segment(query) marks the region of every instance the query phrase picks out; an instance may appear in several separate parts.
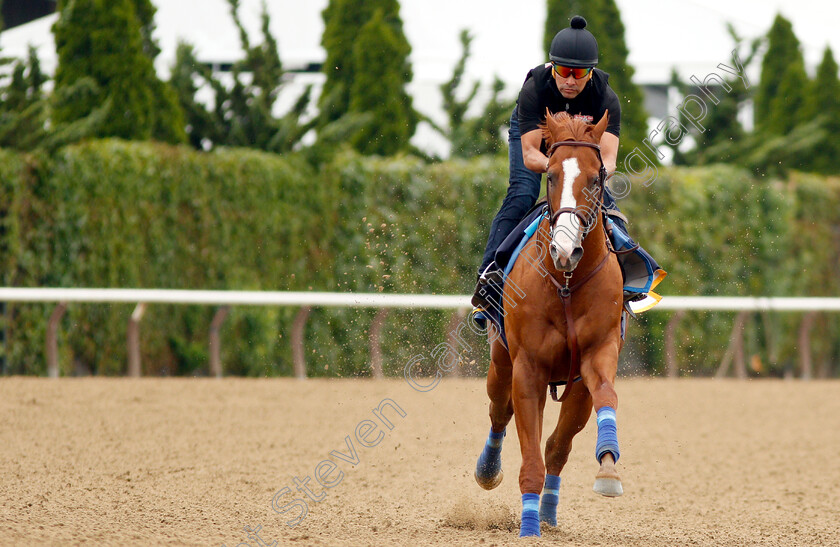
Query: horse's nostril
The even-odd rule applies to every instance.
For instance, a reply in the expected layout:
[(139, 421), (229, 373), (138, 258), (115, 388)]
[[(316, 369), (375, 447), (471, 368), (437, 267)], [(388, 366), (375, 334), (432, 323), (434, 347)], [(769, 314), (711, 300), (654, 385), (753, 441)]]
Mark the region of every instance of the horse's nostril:
[(571, 255), (571, 260), (576, 262), (577, 261), (582, 257), (583, 253), (583, 249), (582, 247), (578, 247), (573, 250), (573, 251)]

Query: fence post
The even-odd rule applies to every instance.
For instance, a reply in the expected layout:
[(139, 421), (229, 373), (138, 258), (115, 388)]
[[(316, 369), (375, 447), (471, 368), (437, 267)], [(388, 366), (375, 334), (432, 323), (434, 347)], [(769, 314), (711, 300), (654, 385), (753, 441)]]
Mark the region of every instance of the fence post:
[(373, 319), (370, 327), (369, 336), (369, 343), (370, 363), (373, 377), (379, 379), (384, 378), (383, 367), (383, 361), (381, 347), (381, 332), (384, 326), (385, 321), (390, 311), (389, 309), (383, 307), (378, 310)]
[(47, 369), (48, 377), (53, 378), (59, 378), (59, 373), (58, 351), (57, 338), (57, 333), (58, 325), (66, 310), (67, 305), (66, 302), (59, 302), (53, 311), (48, 322), (46, 337), (46, 347)]
[(743, 339), (743, 333), (744, 327), (749, 311), (739, 311), (733, 324), (729, 345), (714, 378), (723, 378), (727, 375), (730, 364), (734, 357), (736, 378), (746, 378), (746, 368), (744, 356)]
[(667, 374), (668, 378), (677, 378), (679, 375), (675, 343), (677, 325), (684, 316), (687, 310), (678, 310), (668, 322), (664, 333), (665, 351)]
[(747, 379), (746, 363), (744, 349), (744, 335), (745, 323), (751, 312), (743, 311), (739, 313), (740, 326), (737, 338), (736, 340), (737, 344), (735, 348), (734, 361), (736, 378), (741, 379)]
[(811, 356), (810, 333), (817, 315), (817, 312), (812, 311), (805, 314), (801, 322), (799, 331), (798, 342), (799, 348), (800, 366), (803, 380), (812, 380), (812, 361)]
[(0, 326), (0, 350), (3, 350), (0, 354), (0, 374), (5, 375), (7, 372), (7, 352), (8, 354), (7, 341), (8, 319), (6, 313), (6, 302), (0, 302), (0, 321), (2, 321), (2, 326)]
[(306, 379), (306, 374), (304, 338), (305, 325), (312, 308), (308, 306), (302, 306), (298, 312), (293, 322), (291, 337), (291, 342), (293, 358), (293, 364), (295, 377), (299, 379)]
[(139, 325), (146, 308), (146, 303), (141, 303), (137, 304), (130, 317), (127, 329), (128, 374), (131, 377), (139, 377), (142, 375), (141, 370), (141, 360), (139, 338)]
[(765, 335), (765, 341), (767, 348), (767, 358), (769, 367), (774, 369), (779, 360), (779, 345), (774, 322), (773, 317), (769, 311), (765, 311), (761, 313)]
[(219, 333), (221, 326), (230, 310), (230, 306), (223, 306), (218, 308), (211, 322), (209, 332), (209, 358), (210, 374), (217, 378), (222, 378), (223, 374), (222, 369), (222, 364), (220, 358), (220, 342)]

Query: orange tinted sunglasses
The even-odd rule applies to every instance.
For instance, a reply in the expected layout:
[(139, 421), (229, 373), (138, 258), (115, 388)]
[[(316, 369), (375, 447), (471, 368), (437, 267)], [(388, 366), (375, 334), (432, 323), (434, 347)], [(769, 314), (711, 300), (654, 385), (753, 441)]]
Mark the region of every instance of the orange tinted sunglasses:
[(579, 68), (575, 68), (563, 66), (552, 62), (552, 66), (555, 73), (562, 78), (567, 78), (572, 75), (576, 79), (581, 79), (587, 76), (591, 71), (593, 67)]

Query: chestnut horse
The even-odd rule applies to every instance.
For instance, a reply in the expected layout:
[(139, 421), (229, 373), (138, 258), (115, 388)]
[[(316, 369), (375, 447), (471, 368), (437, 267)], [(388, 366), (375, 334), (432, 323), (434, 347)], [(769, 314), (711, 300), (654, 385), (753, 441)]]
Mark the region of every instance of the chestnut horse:
[[(606, 176), (598, 144), (607, 125), (607, 112), (595, 126), (573, 118), (564, 113), (548, 114), (542, 131), (549, 153), (546, 196), (549, 208), (537, 231), (509, 273), (503, 293), (504, 322), (508, 345), (507, 350), (497, 335), (492, 343), (487, 389), (490, 400), (491, 431), (476, 467), (475, 478), (483, 488), (493, 489), (502, 481), (501, 446), (507, 424), (514, 416), (523, 459), (518, 482), (524, 503), (520, 536), (540, 536), (540, 520), (555, 526), (561, 472), (571, 451), (573, 437), (586, 425), (594, 406), (597, 413), (598, 437), (595, 456), (600, 465), (593, 490), (608, 497), (623, 494), (615, 463), (619, 456), (615, 416), (617, 397), (614, 387), (618, 358), (623, 342), (621, 332), (623, 301), (622, 276), (617, 259), (608, 246), (601, 208)], [(540, 449), (547, 386), (566, 383), (557, 425), (545, 444), (545, 464)]]

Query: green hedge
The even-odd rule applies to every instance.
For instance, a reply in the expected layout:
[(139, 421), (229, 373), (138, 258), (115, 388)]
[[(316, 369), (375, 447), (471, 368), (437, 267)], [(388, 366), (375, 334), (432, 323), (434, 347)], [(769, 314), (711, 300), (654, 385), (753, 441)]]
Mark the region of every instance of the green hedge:
[[(325, 289), (331, 276), (319, 255), (330, 235), (319, 222), (330, 206), (328, 188), (318, 182), (314, 172), (303, 161), (245, 150), (227, 150), (202, 155), (187, 148), (106, 140), (70, 147), (33, 166), (40, 174), (31, 181), (32, 207), (28, 250), (38, 257), (17, 273), (17, 286), (240, 289), (267, 290), (302, 289), (314, 283)], [(147, 373), (188, 374), (207, 364), (207, 329), (214, 310), (206, 307), (150, 306), (142, 325), (142, 354)], [(125, 328), (132, 305), (71, 305), (63, 323), (62, 364), (104, 374), (119, 374), (125, 370)], [(226, 326), (236, 334), (226, 340), (226, 365), (233, 374), (277, 374), (290, 366), (276, 332), (288, 322), (289, 311), (272, 308), (235, 308)], [(8, 371), (26, 373), (43, 373), (42, 332), (17, 329), (9, 343)], [(45, 321), (45, 306), (12, 306), (11, 321), (29, 326)], [(300, 272), (308, 270), (307, 279), (300, 279)]]
[[(506, 161), (493, 157), (428, 164), (410, 156), (391, 159), (372, 158), (355, 155), (340, 155), (324, 170), (326, 178), (337, 178), (339, 201), (334, 247), (334, 277), (338, 291), (462, 294), (472, 291), (490, 223), (507, 187)], [(314, 314), (310, 325), (308, 347), (316, 348), (318, 364), (313, 365), (313, 374), (368, 374), (368, 331), (374, 312), (354, 310), (323, 310)], [(410, 358), (419, 353), (426, 353), (442, 341), (452, 311), (393, 311), (387, 320), (382, 343), (386, 372), (399, 373)], [(483, 345), (477, 344), (475, 358), (482, 356)]]
[[(737, 167), (721, 165), (695, 168), (661, 169), (658, 179), (650, 186), (635, 185), (619, 205), (630, 217), (630, 231), (670, 274), (659, 290), (664, 294), (720, 296), (823, 296), (840, 294), (840, 283), (836, 274), (840, 248), (837, 231), (840, 226), (840, 179), (793, 174), (788, 181), (757, 179)], [(735, 313), (690, 312), (678, 328), (679, 363), (692, 363), (686, 372), (708, 374), (715, 371), (727, 347)], [(755, 314), (748, 323), (745, 334), (746, 353), (761, 358), (764, 372), (779, 373), (792, 369), (797, 359), (796, 336), (801, 314)], [(629, 331), (637, 336), (636, 345), (649, 371), (660, 371), (664, 365), (662, 335), (669, 313), (653, 311), (642, 316), (639, 325)], [(824, 314), (812, 337), (816, 361), (836, 361), (840, 354), (838, 321), (834, 315)]]
[[(507, 188), (507, 164), (502, 157), (427, 163), (413, 157), (377, 158), (342, 152), (317, 170), (295, 155), (280, 156), (239, 149), (202, 154), (183, 147), (105, 140), (64, 148), (48, 159), (0, 151), (0, 188), (4, 197), (0, 211), (0, 256), (5, 286), (134, 287), (263, 290), (311, 290), (469, 294), (492, 219)], [(664, 294), (731, 295), (838, 295), (840, 180), (795, 174), (786, 181), (758, 180), (736, 167), (714, 166), (701, 168), (661, 169), (658, 180), (648, 188), (637, 184), (619, 204), (630, 218), (630, 233), (650, 251), (670, 274), (660, 289)], [(287, 308), (236, 307), (222, 328), (222, 358), (227, 374), (284, 375), (291, 374), (290, 326), (296, 310)], [(207, 374), (207, 333), (214, 310), (206, 306), (150, 306), (140, 327), (145, 374)], [(126, 365), (125, 330), (132, 305), (72, 304), (63, 321), (61, 346), (64, 374), (87, 370), (101, 374), (123, 374)], [(307, 326), (307, 362), (310, 376), (368, 375), (368, 337), (374, 310), (315, 309)], [(386, 373), (398, 374), (411, 356), (427, 353), (443, 339), (452, 312), (393, 310), (387, 319), (382, 344)], [(42, 375), (44, 330), (52, 305), (19, 304), (6, 306), (5, 372)], [(692, 313), (681, 323), (679, 359), (698, 374), (712, 373), (726, 347), (733, 314)], [(748, 352), (761, 355), (770, 372), (780, 372), (795, 362), (798, 314), (757, 315), (748, 327)], [(669, 313), (652, 311), (631, 327), (626, 360), (651, 373), (662, 369), (662, 330)], [(837, 360), (840, 324), (828, 314), (817, 323), (814, 348), (816, 361)], [(469, 358), (478, 372), (487, 369), (486, 347), (478, 341)]]

